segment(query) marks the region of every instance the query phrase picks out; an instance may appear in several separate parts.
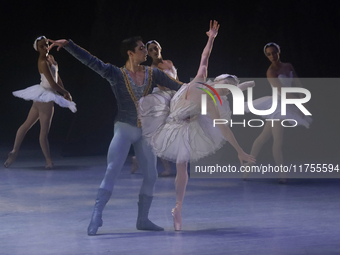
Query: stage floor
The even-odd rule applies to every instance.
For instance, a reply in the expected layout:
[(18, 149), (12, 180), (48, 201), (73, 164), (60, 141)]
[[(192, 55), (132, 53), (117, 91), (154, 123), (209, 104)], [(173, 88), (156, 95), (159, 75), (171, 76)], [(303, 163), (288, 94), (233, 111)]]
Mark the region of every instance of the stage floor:
[(339, 232), (340, 222), (340, 179), (292, 179), (285, 185), (278, 184), (276, 179), (253, 179), (246, 181), (239, 179), (189, 179), (187, 190), (182, 212), (183, 220), (182, 232), (174, 232), (171, 211), (175, 204), (174, 177), (159, 178), (156, 184), (154, 198), (150, 213), (150, 220), (165, 228), (164, 232), (137, 231), (135, 227), (136, 222), (138, 194), (142, 178), (140, 170), (130, 175), (131, 160), (127, 161), (116, 183), (113, 194), (103, 213), (104, 226), (99, 228), (97, 236), (88, 236), (87, 231), (98, 187), (104, 175), (106, 164), (106, 156), (72, 157), (65, 158), (54, 156), (55, 170), (44, 170), (44, 161), (40, 148), (26, 148), (22, 150), (16, 162), (7, 170), (3, 165), (9, 148), (0, 148), (3, 161), (0, 167), (0, 254), (35, 254), (83, 254), (149, 254), (270, 254), (340, 254)]

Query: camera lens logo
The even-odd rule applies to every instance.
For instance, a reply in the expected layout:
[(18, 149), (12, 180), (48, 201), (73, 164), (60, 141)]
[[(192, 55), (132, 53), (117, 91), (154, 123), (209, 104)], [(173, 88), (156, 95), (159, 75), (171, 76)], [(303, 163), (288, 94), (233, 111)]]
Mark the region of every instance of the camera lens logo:
[[(222, 105), (222, 102), (220, 97), (216, 90), (211, 86), (207, 84), (201, 82), (197, 82), (205, 86), (215, 93), (215, 94), (219, 100), (221, 105)], [(202, 90), (206, 92), (213, 100), (215, 104), (216, 105), (217, 105), (216, 101), (214, 97), (211, 93), (211, 92), (206, 89), (198, 87), (197, 88)], [(207, 103), (206, 102), (206, 98), (203, 97), (205, 95), (202, 95), (202, 98), (205, 102), (203, 103)]]

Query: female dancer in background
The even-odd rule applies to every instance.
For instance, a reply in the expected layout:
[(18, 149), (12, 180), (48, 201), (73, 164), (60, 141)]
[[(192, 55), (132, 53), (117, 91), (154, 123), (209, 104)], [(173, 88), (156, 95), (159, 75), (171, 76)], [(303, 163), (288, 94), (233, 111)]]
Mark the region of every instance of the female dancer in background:
[(151, 67), (154, 67), (159, 69), (166, 73), (169, 76), (174, 79), (179, 80), (177, 74), (177, 70), (171, 60), (164, 60), (161, 54), (162, 49), (159, 43), (155, 40), (151, 40), (146, 43), (146, 47), (148, 51), (148, 56), (152, 57), (152, 62)]
[[(217, 150), (222, 147), (227, 139), (237, 151), (240, 161), (255, 162), (254, 158), (243, 151), (237, 142), (232, 132), (227, 125), (219, 125), (214, 128), (212, 119), (219, 119), (226, 111), (230, 111), (229, 107), (218, 109), (214, 104), (212, 99), (207, 99), (207, 111), (209, 115), (201, 115), (201, 96), (204, 92), (196, 87), (204, 88), (208, 88), (201, 83), (207, 76), (208, 61), (215, 37), (217, 36), (219, 25), (216, 21), (210, 23), (210, 28), (207, 34), (209, 38), (201, 56), (201, 60), (197, 75), (192, 82), (183, 85), (177, 93), (172, 97), (167, 95), (168, 91), (162, 91), (154, 93), (140, 99), (139, 104), (139, 116), (142, 123), (143, 134), (153, 149), (157, 156), (176, 162), (177, 173), (175, 181), (176, 193), (176, 205), (172, 212), (175, 230), (180, 230), (182, 224), (181, 211), (187, 183), (188, 179), (187, 167), (188, 161), (194, 161), (213, 153)], [(227, 83), (230, 76), (226, 75), (222, 75), (216, 82), (209, 84), (212, 86), (217, 83)], [(228, 89), (216, 89), (219, 95), (223, 96), (228, 94)]]
[[(146, 48), (148, 52), (148, 56), (152, 58), (152, 62), (151, 67), (157, 68), (161, 70), (167, 74), (170, 77), (174, 79), (179, 80), (177, 74), (177, 70), (173, 64), (174, 63), (170, 60), (164, 60), (161, 54), (162, 49), (159, 43), (155, 40), (151, 40), (146, 43)], [(164, 167), (164, 171), (158, 176), (162, 177), (167, 177), (171, 175), (171, 169), (169, 161), (163, 158), (161, 158), (162, 163)], [(135, 156), (133, 156), (132, 159), (132, 164), (131, 173), (135, 173), (138, 168), (138, 164)], [(169, 89), (159, 85), (153, 89), (153, 93), (154, 92), (161, 90), (167, 90)], [(177, 91), (173, 91), (173, 95), (175, 92)]]
[[(297, 76), (291, 63), (282, 63), (280, 59), (280, 47), (275, 43), (270, 42), (264, 46), (264, 53), (271, 63), (266, 74), (268, 80), (270, 84), (278, 89), (279, 96), (281, 92), (281, 87), (291, 87), (294, 81), (298, 82), (299, 88), (301, 85), (298, 81)], [(283, 165), (283, 156), (282, 151), (284, 128), (279, 122), (274, 122), (273, 127), (271, 122), (266, 122), (263, 130), (254, 142), (250, 154), (256, 158), (260, 152), (264, 144), (273, 136), (273, 144), (272, 151), (274, 159), (276, 165)], [(302, 125), (308, 128), (312, 120), (310, 117), (302, 114), (299, 109), (292, 105), (287, 105), (287, 115), (281, 115), (281, 108), (279, 102), (277, 109), (270, 115), (263, 116), (267, 119), (295, 119), (298, 123), (298, 125)], [(270, 109), (272, 102), (272, 96), (266, 96), (253, 101), (254, 108), (258, 110), (263, 110)], [(279, 182), (280, 183), (286, 183), (286, 179), (283, 175)], [(294, 98), (296, 96), (288, 93), (286, 98)], [(245, 180), (248, 174), (244, 174), (244, 178)], [(250, 111), (247, 108), (246, 106), (246, 111)]]
[[(48, 139), (48, 135), (54, 111), (54, 102), (63, 107), (68, 107), (72, 112), (76, 112), (76, 107), (69, 92), (64, 87), (61, 79), (58, 74), (58, 65), (53, 56), (48, 54), (48, 42), (45, 36), (40, 36), (35, 41), (33, 45), (34, 49), (39, 52), (38, 65), (38, 69), (41, 76), (41, 83), (27, 88), (26, 89), (13, 92), (14, 96), (28, 100), (33, 100), (33, 103), (26, 120), (19, 128), (16, 134), (13, 150), (9, 153), (8, 158), (4, 164), (5, 167), (9, 167), (15, 160), (18, 154), (22, 142), (29, 129), (39, 120), (40, 122), (40, 133), (39, 140), (41, 148), (46, 160), (46, 165), (45, 169), (53, 169), (53, 163), (51, 158)], [(63, 96), (58, 95), (59, 92)]]

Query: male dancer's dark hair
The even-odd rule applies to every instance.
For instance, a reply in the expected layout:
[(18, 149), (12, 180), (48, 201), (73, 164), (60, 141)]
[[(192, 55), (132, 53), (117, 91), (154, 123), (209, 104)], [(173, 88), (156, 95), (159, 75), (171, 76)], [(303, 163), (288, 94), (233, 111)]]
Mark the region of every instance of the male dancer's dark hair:
[(121, 44), (121, 54), (124, 58), (124, 59), (126, 62), (129, 58), (127, 51), (131, 50), (129, 51), (135, 52), (135, 47), (137, 46), (137, 42), (139, 41), (143, 41), (143, 39), (139, 36), (135, 36), (123, 40)]

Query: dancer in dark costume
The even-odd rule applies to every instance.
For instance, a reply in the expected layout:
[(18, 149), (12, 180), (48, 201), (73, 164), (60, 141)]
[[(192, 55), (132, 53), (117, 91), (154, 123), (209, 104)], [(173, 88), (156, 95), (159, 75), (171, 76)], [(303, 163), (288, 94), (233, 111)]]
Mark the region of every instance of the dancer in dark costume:
[(72, 42), (73, 41), (62, 40), (52, 41), (50, 48), (58, 45), (58, 51), (62, 46), (77, 59), (109, 81), (117, 100), (118, 110), (118, 114), (115, 120), (114, 131), (114, 136), (109, 147), (107, 159), (108, 163), (104, 178), (100, 186), (91, 220), (88, 229), (88, 235), (95, 235), (99, 227), (103, 225), (102, 216), (102, 212), (112, 193), (115, 181), (122, 168), (128, 154), (131, 144), (133, 145), (138, 164), (142, 170), (143, 174), (143, 182), (139, 193), (138, 214), (136, 226), (138, 230), (147, 230), (160, 231), (165, 230), (151, 222), (148, 218), (149, 211), (153, 197), (154, 186), (157, 178), (156, 161), (156, 157), (145, 140), (142, 135), (141, 123), (137, 117), (137, 105), (140, 98), (149, 94), (157, 84), (167, 87), (173, 90), (178, 90), (182, 83), (170, 78), (163, 72), (159, 69), (141, 65), (147, 59), (147, 51), (141, 37), (134, 37), (123, 40), (121, 47), (121, 53), (126, 59), (126, 63), (124, 67), (120, 68), (108, 63), (103, 62)]

